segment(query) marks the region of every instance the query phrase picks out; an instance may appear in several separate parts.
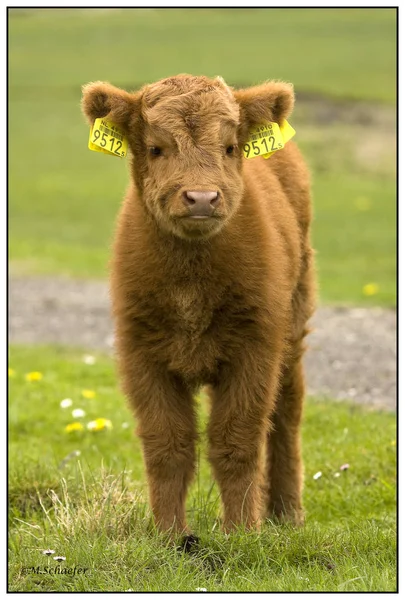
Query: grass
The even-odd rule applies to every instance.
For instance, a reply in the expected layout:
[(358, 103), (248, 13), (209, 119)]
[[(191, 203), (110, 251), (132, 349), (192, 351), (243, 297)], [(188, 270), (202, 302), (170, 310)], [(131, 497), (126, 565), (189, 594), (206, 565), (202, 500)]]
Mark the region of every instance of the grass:
[[(9, 16), (10, 83), (12, 90), (39, 97), (43, 86), (48, 93), (55, 88), (59, 99), (85, 82), (100, 79), (113, 81), (118, 85), (135, 86), (181, 72), (215, 76), (220, 74), (231, 83), (257, 82), (270, 77), (292, 80), (299, 90), (322, 93), (338, 97), (376, 100), (391, 103), (395, 102), (396, 50), (396, 9), (343, 9), (236, 9), (90, 10), (11, 10)], [(32, 69), (32, 65), (40, 65), (40, 69)]]
[[(318, 255), (321, 302), (396, 305), (395, 223), (396, 219), (394, 103), (395, 97), (395, 10), (391, 9), (113, 10), (43, 10), (15, 9), (9, 15), (9, 153), (10, 159), (9, 250), (11, 274), (58, 274), (76, 277), (105, 277), (114, 220), (128, 180), (127, 163), (87, 151), (88, 131), (79, 110), (80, 86), (89, 80), (104, 79), (129, 87), (182, 71), (212, 75), (220, 73), (233, 84), (249, 84), (271, 77), (293, 80), (298, 92), (322, 93), (327, 97), (384, 102), (386, 106), (375, 105), (375, 114), (386, 111), (392, 116), (388, 126), (350, 124), (350, 102), (347, 106), (348, 122), (335, 123), (332, 119), (314, 123), (313, 114), (298, 107), (292, 121), (297, 131), (296, 137), (313, 171), (315, 216), (314, 242)], [(380, 291), (369, 298), (363, 295), (363, 285), (376, 282)], [(271, 48), (289, 48), (284, 52), (271, 52)]]
[[(306, 471), (304, 500), (307, 513), (306, 526), (299, 530), (266, 522), (260, 535), (239, 531), (226, 538), (219, 530), (219, 500), (205, 456), (204, 424), (208, 415), (204, 396), (199, 397), (201, 439), (198, 475), (189, 495), (188, 509), (190, 524), (201, 539), (200, 550), (185, 555), (165, 542), (153, 528), (148, 507), (139, 442), (133, 434), (132, 418), (117, 387), (112, 359), (98, 354), (94, 365), (83, 364), (81, 352), (53, 347), (30, 348), (11, 346), (10, 365), (16, 372), (10, 378), (9, 439), (9, 590), (16, 591), (192, 591), (199, 587), (214, 591), (394, 591), (396, 587), (396, 525), (395, 521), (396, 477), (395, 414), (373, 411), (346, 403), (335, 403), (319, 398), (309, 398), (305, 409), (303, 443)], [(79, 407), (87, 411), (83, 423), (99, 417), (111, 419), (114, 429), (95, 432), (85, 430), (68, 434), (64, 427), (73, 420), (71, 410)], [(29, 567), (55, 567), (56, 561), (41, 554), (47, 547), (66, 557), (60, 568), (80, 567), (89, 569), (75, 576), (26, 572)], [(41, 381), (27, 382), (23, 376), (32, 370), (44, 373)], [(61, 409), (60, 402), (65, 396), (74, 400), (71, 408)], [(81, 396), (82, 389), (95, 390), (96, 398), (86, 399)], [(322, 470), (322, 477), (315, 481), (312, 474)], [(339, 471), (343, 463), (351, 464), (347, 471)]]

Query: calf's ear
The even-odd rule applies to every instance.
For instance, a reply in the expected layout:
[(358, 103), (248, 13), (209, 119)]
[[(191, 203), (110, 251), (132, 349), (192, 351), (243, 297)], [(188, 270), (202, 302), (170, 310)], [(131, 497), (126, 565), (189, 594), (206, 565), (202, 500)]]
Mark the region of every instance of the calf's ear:
[(241, 114), (241, 121), (249, 127), (267, 122), (276, 122), (279, 124), (291, 114), (294, 104), (294, 93), (293, 86), (288, 83), (274, 81), (270, 81), (260, 85), (234, 91), (235, 100), (239, 103)]
[(91, 125), (96, 118), (106, 117), (124, 129), (127, 129), (132, 114), (136, 110), (140, 97), (140, 93), (129, 93), (110, 84), (105, 82), (93, 82), (83, 86), (82, 91), (82, 110)]

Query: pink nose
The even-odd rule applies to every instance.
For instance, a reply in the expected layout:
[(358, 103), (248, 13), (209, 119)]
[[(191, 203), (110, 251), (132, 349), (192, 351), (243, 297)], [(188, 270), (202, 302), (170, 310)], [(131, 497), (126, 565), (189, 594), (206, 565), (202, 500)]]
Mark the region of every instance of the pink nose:
[(189, 209), (191, 216), (211, 216), (219, 202), (219, 194), (215, 191), (186, 191), (183, 195), (183, 202)]

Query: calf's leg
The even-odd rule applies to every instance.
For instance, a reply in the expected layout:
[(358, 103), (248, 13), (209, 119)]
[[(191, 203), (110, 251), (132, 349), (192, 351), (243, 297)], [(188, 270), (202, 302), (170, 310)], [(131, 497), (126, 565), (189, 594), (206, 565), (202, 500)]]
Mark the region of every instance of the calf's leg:
[(302, 524), (303, 520), (302, 496), (303, 478), (303, 468), (301, 454), (301, 442), (300, 431), (303, 401), (305, 392), (303, 370), (300, 356), (287, 368), (283, 370), (280, 387), (274, 412), (271, 417), (271, 427), (268, 433), (267, 450), (266, 481), (268, 492), (266, 511), (267, 516)]
[(272, 405), (276, 388), (278, 366), (273, 368), (263, 367), (263, 372), (258, 369), (255, 357), (253, 355), (251, 361), (246, 361), (242, 364), (229, 366), (220, 375), (218, 385), (211, 390), (212, 407), (208, 432), (210, 449), (209, 456), (215, 476), (220, 488), (224, 512), (223, 528), (226, 532), (241, 524), (248, 528), (259, 528), (262, 502), (263, 451), (268, 424), (268, 415)]
[(192, 393), (180, 379), (169, 373), (151, 369), (150, 365), (135, 366), (132, 361), (127, 364), (131, 371), (123, 369), (125, 390), (135, 411), (138, 422), (137, 432), (141, 439), (149, 489), (150, 502), (156, 524), (161, 531), (171, 530), (174, 535), (188, 531), (186, 520), (185, 507), (187, 489), (193, 477), (195, 469), (195, 443), (197, 435)]

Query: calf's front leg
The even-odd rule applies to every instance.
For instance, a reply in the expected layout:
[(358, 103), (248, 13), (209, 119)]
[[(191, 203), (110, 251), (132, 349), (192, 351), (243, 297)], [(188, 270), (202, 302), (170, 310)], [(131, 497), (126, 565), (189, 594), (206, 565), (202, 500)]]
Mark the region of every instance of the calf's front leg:
[(220, 488), (224, 512), (223, 526), (225, 531), (229, 531), (236, 526), (243, 525), (247, 528), (259, 528), (262, 503), (262, 493), (265, 441), (268, 425), (268, 418), (274, 404), (279, 370), (279, 359), (270, 364), (253, 353), (247, 352), (248, 356), (238, 364), (229, 365), (222, 370), (218, 385), (211, 390), (212, 407), (208, 432), (210, 449), (209, 456), (215, 476)]
[(161, 531), (171, 531), (174, 535), (188, 532), (186, 520), (185, 506), (187, 489), (193, 477), (195, 469), (195, 443), (197, 435), (192, 393), (179, 378), (172, 374), (155, 368), (150, 364), (130, 360), (123, 370), (124, 378), (124, 388), (134, 409), (138, 422), (137, 432), (141, 439), (149, 489), (150, 502), (156, 524)]

